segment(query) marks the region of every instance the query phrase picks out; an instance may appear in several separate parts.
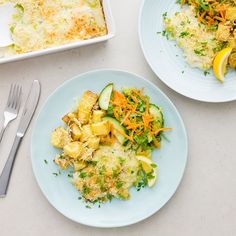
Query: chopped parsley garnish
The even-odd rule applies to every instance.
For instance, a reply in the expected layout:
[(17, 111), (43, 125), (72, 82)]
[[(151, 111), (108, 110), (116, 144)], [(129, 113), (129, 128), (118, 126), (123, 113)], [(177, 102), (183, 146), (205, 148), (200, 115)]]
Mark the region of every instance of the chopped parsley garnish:
[(48, 164), (48, 162), (45, 158), (44, 163), (47, 164)]
[(119, 181), (116, 183), (116, 188), (119, 189), (123, 186), (123, 183)]
[(91, 209), (91, 206), (90, 205), (86, 205), (86, 208)]
[(158, 167), (157, 166), (157, 165), (153, 163), (150, 165), (154, 168)]
[(88, 194), (90, 193), (90, 189), (86, 186), (83, 186), (83, 194), (87, 195)]
[(228, 42), (223, 42), (219, 43), (219, 45), (217, 47), (213, 48), (213, 52), (216, 53), (220, 51), (224, 48), (226, 47), (227, 43)]
[(204, 49), (194, 49), (194, 53), (197, 55), (202, 56), (206, 56), (205, 52), (204, 54)]
[(163, 13), (162, 17), (163, 15), (163, 19), (166, 19), (167, 17), (167, 12), (166, 12), (164, 13)]
[(141, 180), (139, 181), (136, 187), (137, 189), (137, 191), (139, 191), (143, 188), (147, 186), (148, 182), (147, 174), (143, 172), (142, 173)]
[(10, 32), (13, 33), (15, 28), (14, 26), (10, 26)]
[(18, 2), (15, 6), (15, 8), (23, 13), (24, 11), (24, 7), (19, 3)]
[(183, 32), (181, 32), (179, 36), (181, 38), (183, 38), (189, 35), (189, 33), (185, 31)]
[(112, 195), (108, 193), (107, 195), (107, 199), (111, 202), (113, 197)]
[(56, 177), (58, 176), (61, 175), (60, 169), (58, 172), (51, 173)]
[(208, 71), (204, 71), (204, 75), (206, 76), (211, 73)]
[(124, 160), (122, 157), (119, 157), (119, 161), (122, 166), (125, 162), (125, 158)]
[(84, 172), (81, 172), (79, 175), (80, 178), (84, 178), (88, 175)]
[(156, 177), (151, 173), (153, 172), (147, 174), (147, 179), (150, 179), (148, 180), (153, 179)]
[(170, 33), (168, 31), (164, 30), (162, 32), (162, 36), (166, 37), (166, 38), (168, 41), (170, 37)]

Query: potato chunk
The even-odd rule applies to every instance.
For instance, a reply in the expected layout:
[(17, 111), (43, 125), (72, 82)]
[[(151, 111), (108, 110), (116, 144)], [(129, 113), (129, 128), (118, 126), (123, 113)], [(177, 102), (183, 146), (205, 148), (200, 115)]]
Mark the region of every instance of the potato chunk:
[(78, 108), (78, 119), (81, 123), (82, 124), (87, 124), (89, 120), (89, 118), (91, 114), (92, 109), (96, 102), (98, 98), (97, 94), (95, 94), (90, 91), (86, 91), (83, 95), (80, 101)]
[(70, 126), (74, 121), (72, 120), (75, 118), (77, 118), (77, 114), (75, 113), (69, 113), (65, 115), (62, 119), (66, 125)]
[(77, 142), (72, 142), (64, 146), (63, 150), (64, 150), (65, 155), (75, 159), (78, 159), (80, 156), (82, 152), (83, 148), (82, 144), (81, 143), (76, 141)]
[(97, 123), (102, 121), (102, 117), (104, 116), (104, 111), (100, 110), (94, 110), (93, 113), (92, 117), (92, 121), (93, 123)]
[(231, 26), (225, 25), (221, 23), (220, 25), (219, 23), (218, 29), (216, 33), (216, 36), (217, 40), (222, 41), (228, 41), (228, 40), (230, 37), (230, 32)]
[(78, 125), (74, 123), (70, 126), (71, 131), (71, 135), (73, 140), (76, 141), (77, 141), (81, 138), (82, 134), (82, 133)]
[(236, 7), (228, 7), (226, 11), (226, 16), (225, 16), (227, 20), (234, 21), (236, 21)]
[(93, 138), (89, 138), (88, 141), (88, 147), (91, 148), (95, 149), (95, 150), (99, 148), (100, 138), (98, 137), (91, 137)]
[(85, 162), (79, 161), (77, 161), (73, 163), (74, 167), (74, 171), (77, 172), (75, 171), (80, 171), (82, 169), (86, 167), (86, 166)]
[(84, 125), (82, 128), (82, 130), (81, 141), (84, 142), (88, 140), (89, 138), (93, 137), (92, 128), (91, 130), (91, 125)]
[(58, 148), (62, 148), (72, 140), (70, 135), (69, 132), (62, 127), (59, 127), (57, 128), (52, 132), (51, 137), (51, 143), (54, 147)]
[(103, 121), (98, 123), (92, 124), (91, 123), (91, 128), (94, 135), (98, 136), (102, 136), (107, 135), (109, 134), (111, 130), (110, 123), (107, 121)]

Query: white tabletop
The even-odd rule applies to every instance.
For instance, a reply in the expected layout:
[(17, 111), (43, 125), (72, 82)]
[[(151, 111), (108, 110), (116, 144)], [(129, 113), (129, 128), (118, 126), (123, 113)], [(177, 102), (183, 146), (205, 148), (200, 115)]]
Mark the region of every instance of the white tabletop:
[[(101, 236), (112, 235), (125, 235), (129, 236), (144, 235), (181, 236), (185, 235), (190, 236), (197, 235), (236, 236), (236, 134), (236, 102), (221, 104), (207, 104), (191, 100), (179, 95), (168, 88), (156, 77), (144, 59), (139, 43), (138, 34), (138, 17), (141, 0), (111, 0), (117, 29), (117, 36), (108, 42), (32, 59), (8, 64), (0, 65), (0, 114), (2, 114), (11, 82), (18, 82), (22, 84), (24, 89), (24, 100), (33, 79), (39, 79), (42, 85), (42, 94), (37, 112), (51, 92), (63, 82), (80, 73), (95, 69), (108, 68), (115, 68), (134, 72), (152, 81), (169, 96), (179, 110), (186, 125), (189, 139), (189, 157), (185, 174), (182, 183), (173, 198), (157, 213), (145, 221), (129, 227), (114, 229), (99, 229), (87, 227), (73, 222), (67, 219), (59, 213), (50, 205), (42, 194), (33, 175), (30, 159), (30, 137), (35, 118), (31, 124), (18, 153), (6, 199), (0, 199), (0, 236), (35, 236), (96, 235)], [(19, 120), (17, 118), (7, 131), (0, 148), (0, 169), (2, 169), (10, 149)]]

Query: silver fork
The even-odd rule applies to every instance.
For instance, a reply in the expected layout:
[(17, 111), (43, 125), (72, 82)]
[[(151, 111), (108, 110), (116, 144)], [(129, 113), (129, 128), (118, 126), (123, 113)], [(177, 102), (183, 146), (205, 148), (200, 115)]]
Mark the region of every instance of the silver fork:
[(0, 142), (1, 142), (4, 132), (10, 122), (17, 118), (18, 113), (19, 111), (21, 100), (22, 87), (20, 85), (12, 84), (10, 90), (7, 103), (4, 112), (4, 120), (3, 125), (0, 132)]

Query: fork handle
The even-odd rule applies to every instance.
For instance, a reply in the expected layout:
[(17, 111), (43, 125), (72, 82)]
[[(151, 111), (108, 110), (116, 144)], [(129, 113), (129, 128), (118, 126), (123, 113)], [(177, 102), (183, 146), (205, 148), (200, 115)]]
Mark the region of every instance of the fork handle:
[(7, 192), (8, 186), (10, 179), (14, 163), (18, 149), (22, 139), (22, 137), (17, 135), (15, 138), (13, 145), (6, 163), (1, 174), (0, 179), (0, 197), (5, 197)]

